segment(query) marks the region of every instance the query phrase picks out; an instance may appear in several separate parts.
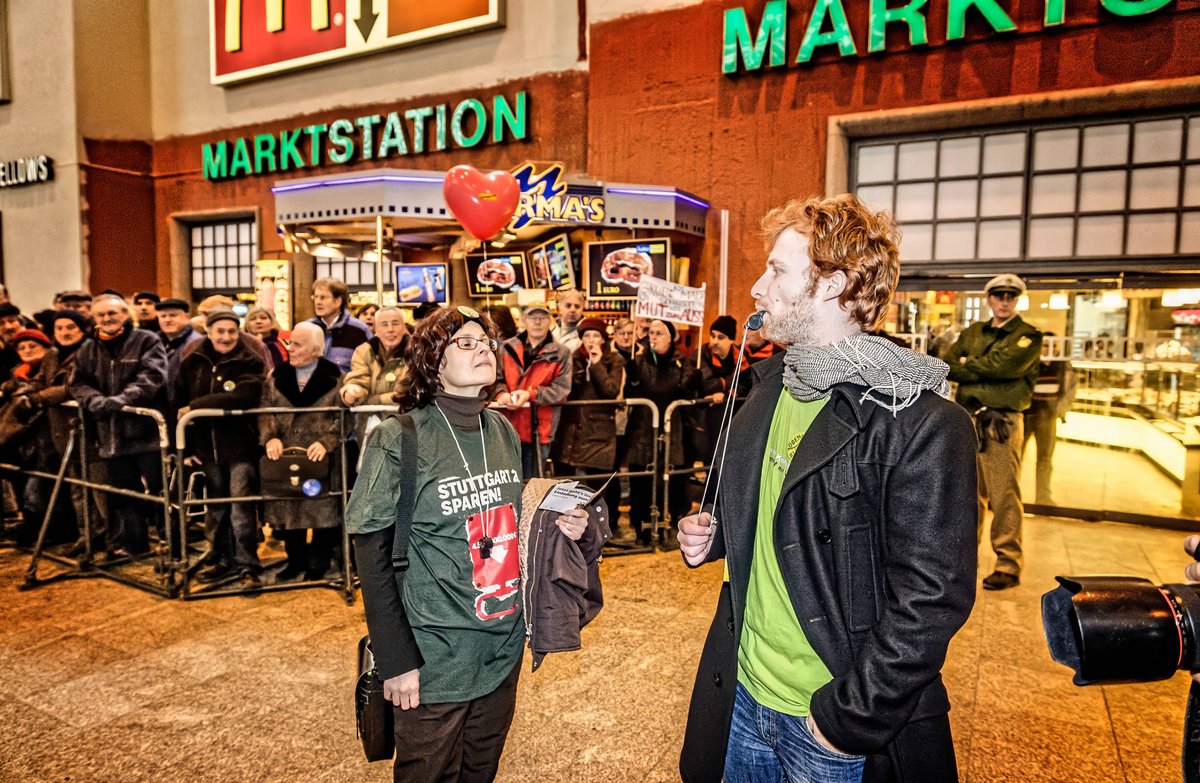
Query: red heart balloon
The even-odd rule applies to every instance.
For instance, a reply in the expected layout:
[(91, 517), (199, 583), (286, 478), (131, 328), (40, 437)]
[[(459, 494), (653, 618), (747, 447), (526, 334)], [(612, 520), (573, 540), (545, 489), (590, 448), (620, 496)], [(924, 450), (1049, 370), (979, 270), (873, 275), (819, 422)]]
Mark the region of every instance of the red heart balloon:
[(449, 170), (444, 178), (443, 195), (448, 207), (466, 231), (478, 239), (487, 240), (494, 236), (510, 222), (519, 204), (520, 187), (513, 175), (507, 171), (494, 171), (484, 174), (470, 165), (457, 165)]

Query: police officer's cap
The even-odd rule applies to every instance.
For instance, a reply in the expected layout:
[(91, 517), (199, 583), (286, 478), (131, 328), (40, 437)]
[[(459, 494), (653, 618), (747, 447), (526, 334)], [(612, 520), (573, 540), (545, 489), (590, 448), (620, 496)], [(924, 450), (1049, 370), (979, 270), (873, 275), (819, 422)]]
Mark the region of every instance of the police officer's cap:
[(990, 280), (985, 286), (985, 294), (1004, 292), (1011, 292), (1019, 295), (1025, 293), (1026, 289), (1026, 285), (1020, 277), (1010, 273), (1007, 273), (998, 275)]

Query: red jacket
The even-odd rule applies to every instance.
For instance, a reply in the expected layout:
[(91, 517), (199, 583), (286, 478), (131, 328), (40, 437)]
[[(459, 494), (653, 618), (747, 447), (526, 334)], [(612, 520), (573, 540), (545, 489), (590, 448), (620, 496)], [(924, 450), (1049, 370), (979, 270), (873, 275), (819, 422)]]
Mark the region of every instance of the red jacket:
[[(497, 391), (527, 390), (530, 394), (531, 405), (537, 408), (539, 441), (546, 445), (552, 441), (557, 428), (561, 409), (557, 406), (568, 398), (571, 389), (570, 350), (549, 336), (532, 357), (525, 357), (525, 331), (503, 343), (501, 350), (503, 387)], [(513, 411), (507, 410), (501, 411), (512, 423), (523, 443), (532, 443), (532, 416), (530, 407)]]

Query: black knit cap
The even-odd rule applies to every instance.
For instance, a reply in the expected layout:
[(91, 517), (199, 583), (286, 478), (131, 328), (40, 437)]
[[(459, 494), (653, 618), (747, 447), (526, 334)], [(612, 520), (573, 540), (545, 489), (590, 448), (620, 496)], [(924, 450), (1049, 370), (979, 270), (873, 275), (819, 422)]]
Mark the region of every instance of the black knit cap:
[(710, 332), (718, 332), (735, 341), (737, 337), (737, 322), (731, 315), (721, 315), (714, 320), (710, 328)]
[(51, 326), (55, 322), (61, 319), (66, 319), (71, 321), (82, 331), (87, 332), (91, 325), (91, 319), (82, 313), (75, 310), (64, 309), (55, 312), (51, 319)]
[(142, 300), (148, 300), (156, 304), (160, 303), (160, 298), (156, 293), (148, 291), (143, 291), (135, 294), (133, 298), (133, 302), (136, 303)]
[(0, 303), (0, 318), (20, 315), (20, 309), (11, 303), (7, 302), (3, 303)]

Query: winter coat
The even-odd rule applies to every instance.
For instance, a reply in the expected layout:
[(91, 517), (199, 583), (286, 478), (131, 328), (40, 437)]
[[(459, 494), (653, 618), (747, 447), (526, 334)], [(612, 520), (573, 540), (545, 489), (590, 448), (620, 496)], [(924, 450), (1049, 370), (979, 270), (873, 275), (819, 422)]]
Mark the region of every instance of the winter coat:
[(958, 384), (956, 400), (973, 413), (982, 407), (1009, 412), (1022, 412), (1030, 406), (1037, 377), (1043, 337), (1041, 332), (1018, 317), (1014, 316), (1000, 327), (993, 326), (991, 321), (976, 322), (967, 327), (942, 359), (950, 366), (949, 379)]
[[(539, 443), (546, 444), (553, 442), (561, 414), (559, 404), (567, 399), (571, 391), (570, 352), (549, 335), (533, 356), (526, 357), (526, 333), (522, 332), (504, 342), (501, 348), (501, 381), (496, 388), (497, 392), (523, 390), (530, 392), (530, 404), (537, 407)], [(507, 410), (502, 411), (514, 426), (522, 443), (533, 443), (533, 417), (530, 407), (513, 411)]]
[[(188, 323), (177, 336), (172, 338), (161, 332), (152, 333), (161, 340), (165, 348), (168, 361), (167, 365), (168, 395), (174, 394), (174, 384), (177, 377), (180, 364), (185, 353), (195, 349), (194, 345), (204, 340), (206, 336)], [(171, 400), (172, 408), (179, 407)]]
[[(661, 427), (669, 404), (677, 400), (694, 400), (701, 396), (703, 379), (694, 366), (674, 350), (662, 357), (651, 350), (646, 350), (635, 358), (626, 368), (626, 398), (649, 398), (658, 408)], [(628, 460), (630, 465), (646, 466), (654, 461), (656, 433), (653, 427), (652, 412), (642, 405), (631, 406), (627, 434), (629, 438)], [(683, 461), (683, 417), (677, 414), (672, 431), (670, 458), (673, 465), (680, 465)]]
[[(262, 361), (264, 365), (265, 372), (269, 373), (277, 365), (286, 362), (286, 351), (284, 362), (275, 362), (273, 353), (262, 339), (242, 330), (240, 336), (244, 346), (248, 349)], [(184, 345), (179, 354), (182, 361), (202, 344), (205, 336), (201, 335), (201, 340), (191, 341)]]
[[(948, 719), (949, 701), (940, 673), (951, 638), (966, 621), (974, 602), (977, 552), (976, 441), (972, 420), (961, 408), (932, 393), (923, 393), (915, 403), (895, 414), (862, 398), (862, 386), (838, 384), (797, 447), (782, 486), (774, 519), (774, 545), (787, 593), (807, 639), (833, 677), (811, 696), (812, 717), (831, 743), (846, 753), (867, 755), (864, 782), (946, 783), (957, 779)], [(724, 471), (734, 480), (725, 482), (714, 513), (720, 524), (708, 561), (724, 558), (729, 577), (729, 604), (710, 632), (696, 680), (681, 763), (684, 781), (719, 780), (721, 770), (705, 768), (705, 757), (724, 756), (737, 676), (737, 651), (745, 613), (757, 523), (761, 472), (770, 428), (783, 384), (783, 355), (755, 367), (756, 382), (748, 400), (733, 421)]]
[(358, 319), (350, 315), (349, 310), (343, 309), (332, 326), (326, 324), (320, 316), (313, 316), (308, 322), (318, 324), (325, 332), (325, 345), (324, 358), (338, 366), (339, 370), (344, 373), (350, 371), (352, 356), (355, 350), (373, 336), (369, 327)]
[[(367, 392), (366, 400), (355, 404), (372, 405), (397, 405), (397, 391), (400, 381), (407, 369), (406, 354), (408, 339), (407, 334), (388, 356), (384, 356), (382, 343), (378, 337), (374, 337), (356, 348), (351, 359), (351, 369), (342, 379), (342, 388), (351, 385), (358, 386)], [(353, 423), (355, 437), (360, 444), (365, 443), (366, 429), (371, 414), (357, 414)], [(339, 401), (344, 401), (340, 394)]]
[[(259, 441), (264, 445), (273, 438), (279, 438), (285, 447), (305, 448), (318, 441), (325, 447), (330, 468), (330, 491), (340, 491), (341, 477), (338, 448), (342, 441), (339, 411), (304, 414), (298, 413), (263, 414), (259, 416)], [(318, 366), (302, 391), (298, 391), (295, 368), (288, 364), (276, 367), (268, 378), (263, 391), (261, 407), (318, 408), (337, 406), (340, 371), (337, 366), (325, 359), (318, 359)], [(320, 497), (297, 500), (273, 501), (267, 505), (267, 514), (272, 522), (285, 529), (337, 527), (340, 523), (340, 505), (336, 497)]]
[(87, 340), (76, 352), (75, 369), (69, 388), (70, 393), (94, 422), (99, 456), (105, 458), (160, 450), (159, 430), (154, 420), (146, 416), (119, 412), (122, 406), (146, 407), (165, 414), (167, 407), (167, 353), (158, 335), (127, 326), (125, 333), (113, 341)]
[[(69, 385), (79, 349), (90, 339), (86, 338), (65, 354), (61, 347), (48, 351), (40, 369), (36, 383), (38, 390), (30, 397), (35, 403), (46, 410), (55, 451), (60, 454), (64, 452), (72, 429), (79, 422), (79, 409), (72, 407), (65, 407), (61, 404), (70, 400)], [(95, 443), (89, 441), (91, 452), (95, 456)], [(77, 442), (75, 450), (76, 455), (84, 443)]]
[(261, 338), (261, 341), (267, 349), (271, 358), (271, 368), (278, 366), (287, 362), (289, 357), (287, 342), (290, 338), (290, 332), (281, 332), (273, 328), (268, 334)]
[(581, 647), (581, 628), (597, 616), (604, 604), (599, 572), (602, 548), (609, 535), (609, 511), (603, 498), (587, 506), (588, 522), (580, 541), (571, 541), (555, 524), (560, 512), (539, 509), (541, 502), (558, 481), (551, 479), (532, 479), (527, 482), (522, 497), (522, 510), (519, 529), (522, 584), (522, 599), (529, 636), (529, 645), (533, 653), (532, 670), (536, 671), (547, 653), (577, 650)]
[[(198, 348), (182, 359), (176, 384), (175, 399), (179, 407), (195, 409), (245, 410), (258, 407), (262, 397), (265, 373), (262, 359), (241, 339), (228, 354), (217, 353), (210, 339), (205, 339)], [(258, 430), (252, 417), (241, 416), (230, 418), (200, 418), (193, 421), (186, 432), (186, 455), (199, 457), (204, 463), (256, 462), (261, 453), (258, 441)]]
[[(589, 405), (578, 407), (568, 406), (563, 408), (557, 436), (552, 454), (555, 459), (571, 466), (613, 471), (616, 458), (616, 406)], [(581, 348), (572, 354), (572, 371), (569, 401), (584, 400), (616, 400), (621, 393), (624, 380), (624, 361), (619, 353), (606, 352), (598, 363), (590, 363), (586, 350)]]
[(41, 387), (38, 381), (41, 368), (46, 360), (55, 352), (49, 349), (42, 361), (36, 365), (20, 364), (10, 379), (0, 384), (0, 427), (3, 431), (3, 447), (0, 451), (0, 459), (18, 464), (29, 469), (52, 470), (58, 467), (50, 426), (45, 411), (36, 401), (36, 396)]

